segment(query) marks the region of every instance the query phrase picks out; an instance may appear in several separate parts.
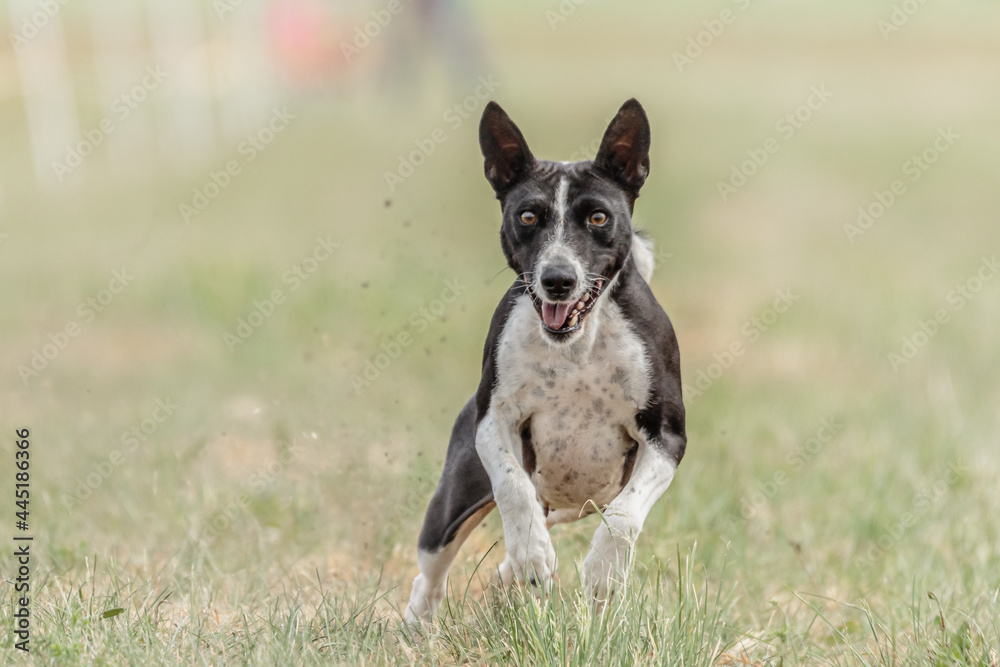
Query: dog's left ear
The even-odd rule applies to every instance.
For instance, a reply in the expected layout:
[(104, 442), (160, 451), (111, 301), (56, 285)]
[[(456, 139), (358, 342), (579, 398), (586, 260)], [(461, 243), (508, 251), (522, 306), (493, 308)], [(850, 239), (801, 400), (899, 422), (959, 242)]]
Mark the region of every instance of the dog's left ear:
[(529, 172), (535, 161), (520, 130), (501, 107), (495, 101), (490, 101), (485, 108), (481, 119), (479, 131), (480, 146), (484, 157), (484, 169), (486, 177), (499, 198), (503, 197), (510, 189)]
[(649, 173), (650, 126), (646, 115), (638, 100), (632, 98), (625, 102), (609, 125), (604, 135), (600, 148), (594, 161), (594, 165), (605, 172), (632, 192), (637, 196)]

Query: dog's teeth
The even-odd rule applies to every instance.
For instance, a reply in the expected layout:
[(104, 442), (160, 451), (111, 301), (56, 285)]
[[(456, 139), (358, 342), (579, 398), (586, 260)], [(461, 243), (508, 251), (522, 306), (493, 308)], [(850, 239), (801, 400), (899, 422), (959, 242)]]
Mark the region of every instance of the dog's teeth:
[(579, 311), (583, 309), (585, 305), (585, 300), (581, 299), (575, 306), (576, 310)]
[(578, 314), (574, 313), (570, 318), (568, 322), (568, 327), (571, 328), (575, 327), (579, 319)]
[(581, 298), (580, 303), (582, 304), (590, 300), (591, 296), (590, 293), (585, 293)]

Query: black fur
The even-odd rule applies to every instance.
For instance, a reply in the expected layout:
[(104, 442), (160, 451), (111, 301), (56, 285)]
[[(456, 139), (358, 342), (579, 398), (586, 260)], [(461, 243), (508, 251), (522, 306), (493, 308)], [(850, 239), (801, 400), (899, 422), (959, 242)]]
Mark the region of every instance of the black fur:
[(491, 501), (493, 497), (489, 478), (475, 449), (476, 406), (471, 398), (460, 413), (453, 428), (443, 471), (436, 491), (427, 510), (426, 517), (418, 542), (419, 548), (432, 551), (450, 543), (462, 524), (466, 519)]

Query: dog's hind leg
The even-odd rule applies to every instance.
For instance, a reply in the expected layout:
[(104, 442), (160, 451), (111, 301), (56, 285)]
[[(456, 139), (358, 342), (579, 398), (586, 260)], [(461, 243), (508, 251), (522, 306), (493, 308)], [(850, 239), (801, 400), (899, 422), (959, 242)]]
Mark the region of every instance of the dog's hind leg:
[(420, 574), (415, 578), (404, 618), (408, 624), (432, 620), (446, 593), (448, 571), (459, 549), (471, 532), (495, 506), (490, 480), (481, 462), (475, 446), (475, 424), (476, 408), (474, 399), (469, 401), (460, 413), (453, 429), (440, 481), (428, 508), (418, 542), (418, 561)]

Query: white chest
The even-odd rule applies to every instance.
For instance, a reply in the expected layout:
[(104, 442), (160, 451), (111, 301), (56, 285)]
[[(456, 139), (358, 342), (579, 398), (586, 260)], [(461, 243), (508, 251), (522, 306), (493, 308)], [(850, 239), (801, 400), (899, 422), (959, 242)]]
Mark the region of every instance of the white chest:
[(612, 302), (602, 303), (590, 316), (583, 331), (572, 344), (556, 345), (543, 338), (533, 307), (526, 297), (513, 308), (499, 344), (494, 404), (502, 406), (504, 413), (517, 420), (518, 429), (531, 447), (525, 447), (524, 462), (545, 508), (579, 513), (589, 501), (603, 507), (617, 495), (627, 479), (636, 450), (635, 414), (646, 405), (649, 392), (649, 366), (643, 344)]

